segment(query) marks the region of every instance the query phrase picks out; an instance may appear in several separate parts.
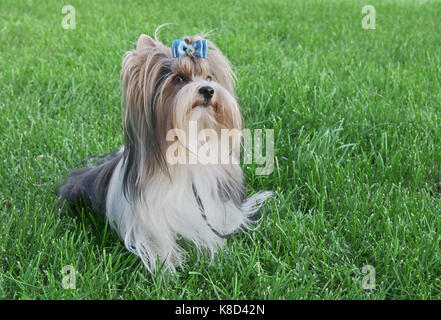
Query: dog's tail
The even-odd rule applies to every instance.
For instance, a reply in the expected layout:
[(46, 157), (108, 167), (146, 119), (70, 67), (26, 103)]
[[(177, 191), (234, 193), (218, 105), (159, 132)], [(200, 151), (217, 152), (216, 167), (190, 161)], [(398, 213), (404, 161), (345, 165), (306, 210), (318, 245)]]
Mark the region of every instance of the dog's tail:
[(108, 187), (111, 177), (116, 166), (122, 158), (122, 152), (118, 151), (110, 155), (107, 155), (87, 158), (79, 162), (80, 163), (92, 159), (100, 159), (100, 163), (97, 165), (76, 169), (69, 174), (65, 181), (57, 191), (57, 194), (59, 199), (58, 206), (62, 208), (67, 205), (74, 210), (80, 207), (86, 207), (92, 211), (104, 214)]

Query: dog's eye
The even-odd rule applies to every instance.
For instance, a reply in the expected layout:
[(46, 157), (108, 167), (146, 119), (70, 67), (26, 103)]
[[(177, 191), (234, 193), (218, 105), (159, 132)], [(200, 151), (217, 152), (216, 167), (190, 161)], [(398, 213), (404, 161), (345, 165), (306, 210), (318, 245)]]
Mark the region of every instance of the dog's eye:
[(211, 76), (207, 76), (206, 79), (206, 81), (212, 81), (212, 77)]
[(174, 79), (177, 83), (182, 83), (186, 82), (186, 78), (185, 77), (180, 75), (176, 75)]

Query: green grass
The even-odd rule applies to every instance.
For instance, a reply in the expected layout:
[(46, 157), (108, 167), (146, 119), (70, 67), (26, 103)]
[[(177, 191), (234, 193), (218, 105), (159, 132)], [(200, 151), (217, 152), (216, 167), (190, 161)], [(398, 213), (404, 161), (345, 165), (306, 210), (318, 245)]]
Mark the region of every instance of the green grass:
[[(0, 298), (9, 299), (316, 299), (441, 299), (441, 43), (440, 32), (441, 1), (240, 1), (205, 2), (193, 1), (18, 1), (2, 0), (0, 8)], [(160, 38), (169, 45), (174, 38), (216, 29), (211, 38), (231, 61), (238, 76), (237, 92), (247, 128), (273, 128), (275, 135), (275, 170), (270, 176), (255, 176), (253, 166), (245, 167), (249, 194), (262, 189), (276, 190), (277, 199), (269, 204), (271, 212), (255, 232), (244, 232), (234, 237), (211, 263), (207, 255), (198, 256), (195, 249), (187, 244), (190, 259), (176, 275), (149, 275), (137, 257), (127, 252), (115, 235), (84, 215), (60, 216), (55, 207), (54, 188), (80, 158), (112, 151), (123, 143), (119, 75), (123, 53), (131, 48), (141, 32), (152, 34), (156, 26), (167, 22), (178, 22), (161, 30)], [(363, 30), (361, 8), (366, 4), (374, 5), (377, 12), (376, 30)], [(76, 7), (76, 30), (63, 30), (61, 9), (66, 3)], [(72, 264), (78, 271), (75, 290), (63, 290), (61, 268)], [(371, 291), (361, 287), (363, 265), (373, 265), (376, 271), (376, 289)]]

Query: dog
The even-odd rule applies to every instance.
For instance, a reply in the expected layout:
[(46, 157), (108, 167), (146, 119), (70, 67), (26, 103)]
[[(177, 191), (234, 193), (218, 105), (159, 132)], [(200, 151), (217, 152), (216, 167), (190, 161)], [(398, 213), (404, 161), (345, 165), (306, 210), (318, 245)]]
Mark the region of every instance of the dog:
[[(194, 243), (199, 250), (208, 250), (212, 257), (231, 235), (242, 229), (247, 229), (261, 214), (260, 209), (273, 193), (269, 191), (259, 192), (246, 199), (243, 172), (239, 163), (242, 117), (234, 92), (235, 77), (229, 62), (213, 43), (202, 36), (189, 36), (181, 40), (174, 40), (171, 48), (143, 33), (138, 40), (135, 49), (126, 53), (123, 60), (121, 73), (124, 116), (124, 146), (114, 153), (102, 158), (99, 164), (77, 169), (70, 173), (58, 191), (58, 196), (62, 205), (67, 204), (73, 208), (85, 207), (106, 217), (112, 229), (116, 231), (127, 249), (140, 257), (147, 269), (153, 274), (160, 266), (175, 272), (177, 267), (182, 267), (186, 254), (178, 243), (182, 238)], [(214, 156), (208, 160), (219, 160), (222, 156), (229, 161), (201, 161), (202, 155), (190, 147), (191, 143), (198, 148), (211, 146)], [(199, 133), (207, 130), (205, 142), (185, 138), (191, 135), (191, 129)], [(228, 143), (219, 148), (223, 131), (228, 131)]]

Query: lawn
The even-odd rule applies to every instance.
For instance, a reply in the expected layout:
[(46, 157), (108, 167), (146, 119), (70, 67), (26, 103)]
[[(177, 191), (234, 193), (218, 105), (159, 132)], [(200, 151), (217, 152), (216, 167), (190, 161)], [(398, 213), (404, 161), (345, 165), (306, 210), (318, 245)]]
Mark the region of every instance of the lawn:
[[(195, 1), (3, 1), (0, 5), (0, 297), (6, 299), (433, 299), (441, 299), (441, 50), (440, 1)], [(88, 214), (60, 215), (56, 208), (55, 188), (78, 160), (88, 156), (110, 152), (122, 145), (121, 89), (119, 74), (123, 53), (133, 48), (140, 33), (152, 34), (157, 26), (167, 22), (178, 23), (163, 28), (159, 36), (166, 45), (184, 36), (214, 30), (210, 37), (230, 60), (238, 78), (236, 91), (247, 129), (274, 129), (275, 165), (273, 173), (262, 177), (255, 174), (256, 165), (244, 165), (249, 195), (259, 190), (274, 190), (277, 198), (268, 204), (269, 214), (254, 231), (243, 232), (233, 237), (212, 261), (207, 254), (199, 255), (190, 244), (184, 244), (189, 253), (186, 265), (175, 274), (149, 274), (137, 257), (127, 252), (116, 236)], [(368, 3), (376, 8), (376, 29), (362, 29), (363, 8)], [(76, 9), (76, 29), (62, 29), (63, 6), (68, 4)], [(62, 267), (72, 265), (76, 271), (76, 289), (63, 289)], [(363, 288), (363, 266), (375, 267), (375, 289)]]

